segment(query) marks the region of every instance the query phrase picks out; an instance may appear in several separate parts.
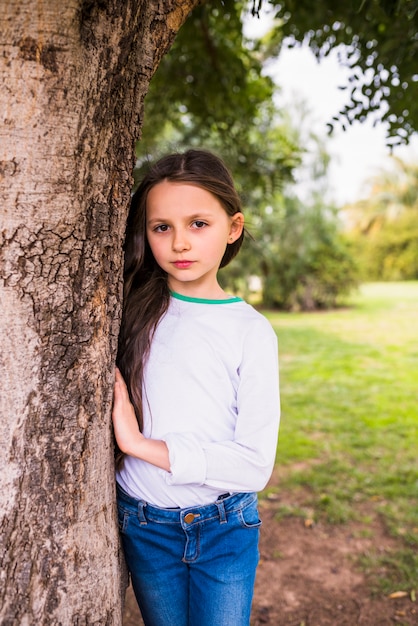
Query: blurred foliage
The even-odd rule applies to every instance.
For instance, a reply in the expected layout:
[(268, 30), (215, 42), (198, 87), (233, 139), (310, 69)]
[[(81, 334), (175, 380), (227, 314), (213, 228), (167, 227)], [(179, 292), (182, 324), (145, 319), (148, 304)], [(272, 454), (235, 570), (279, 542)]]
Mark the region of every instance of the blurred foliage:
[[(418, 128), (418, 73), (416, 60), (418, 51), (418, 0), (354, 0), (338, 3), (333, 0), (320, 0), (314, 3), (309, 0), (207, 0), (193, 11), (178, 34), (170, 54), (164, 58), (154, 78), (146, 103), (147, 115), (152, 118), (161, 137), (170, 124), (182, 134), (186, 143), (194, 141), (194, 128), (202, 138), (216, 132), (223, 135), (223, 151), (226, 156), (236, 141), (241, 148), (242, 161), (252, 172), (254, 146), (246, 142), (249, 120), (255, 119), (262, 113), (266, 119), (266, 104), (271, 98), (274, 87), (270, 79), (260, 73), (263, 63), (278, 56), (284, 39), (287, 45), (307, 44), (319, 60), (338, 47), (339, 62), (351, 69), (349, 84), (340, 87), (349, 91), (348, 103), (329, 123), (330, 133), (337, 123), (344, 128), (355, 120), (362, 121), (372, 114), (374, 122), (386, 122), (388, 126), (387, 143), (392, 146), (406, 142)], [(272, 29), (258, 41), (245, 42), (242, 33), (242, 20), (252, 12), (254, 21), (262, 8), (272, 17)], [(152, 144), (155, 131), (148, 128), (142, 133), (145, 143)], [(286, 150), (278, 164), (281, 172), (285, 172), (289, 166)], [(167, 119), (166, 100), (171, 102), (170, 115)], [(187, 124), (187, 116), (193, 117), (193, 128)]]
[(302, 202), (295, 196), (285, 195), (280, 206), (267, 207), (264, 215), (256, 217), (258, 235), (254, 244), (253, 259), (257, 262), (258, 273), (262, 278), (262, 302), (265, 307), (295, 311), (333, 308), (341, 302), (341, 297), (347, 294), (357, 285), (358, 271), (348, 246), (338, 229), (338, 221), (335, 211), (324, 205), (320, 198), (313, 198), (310, 203)]
[(336, 123), (341, 124), (343, 128), (355, 120), (363, 121), (369, 114), (373, 113), (373, 119), (388, 123), (387, 144), (392, 145), (407, 143), (412, 133), (418, 129), (418, 71), (417, 64), (418, 42), (418, 0), (352, 0), (348, 2), (336, 2), (332, 0), (264, 0), (252, 2), (255, 13), (261, 6), (267, 9), (273, 5), (277, 23), (275, 37), (279, 42), (286, 36), (291, 46), (303, 42), (309, 46), (318, 59), (327, 56), (331, 50), (337, 48), (340, 62), (351, 69), (349, 103), (329, 124), (330, 132)]
[[(266, 306), (294, 311), (301, 310), (330, 309), (341, 303), (342, 296), (349, 294), (353, 288), (357, 286), (357, 269), (349, 250), (342, 237), (336, 230), (335, 224), (325, 218), (323, 212), (311, 210), (304, 220), (304, 211), (296, 210), (292, 219), (286, 220), (286, 227), (280, 231), (281, 239), (280, 254), (270, 254), (265, 264), (266, 272), (263, 295), (263, 302)], [(299, 233), (296, 228), (292, 231), (292, 222), (299, 227)]]
[(385, 280), (389, 281), (408, 280), (418, 280), (418, 220), (416, 215), (405, 214), (395, 222), (382, 228), (378, 236), (368, 241), (367, 247), (363, 252), (366, 258), (365, 268), (368, 270), (368, 274), (372, 280)]
[(364, 280), (405, 280), (418, 279), (418, 164), (406, 163), (399, 159), (393, 159), (394, 168), (390, 171), (383, 172), (373, 179), (369, 196), (365, 199), (345, 208), (344, 212), (356, 254), (360, 260)]
[(245, 189), (256, 188), (267, 193), (281, 186), (285, 180), (291, 179), (293, 169), (300, 161), (301, 148), (298, 144), (297, 135), (281, 117), (272, 102), (274, 86), (270, 78), (263, 75), (260, 55), (256, 54), (242, 32), (242, 16), (247, 3), (228, 0), (221, 2), (215, 0), (204, 4), (194, 10), (178, 34), (170, 53), (165, 56), (151, 82), (150, 89), (145, 101), (145, 115), (141, 141), (138, 145), (138, 166), (135, 172), (136, 180), (142, 175), (141, 166), (149, 159), (174, 149), (204, 146), (222, 155), (237, 179), (238, 184), (245, 178)]

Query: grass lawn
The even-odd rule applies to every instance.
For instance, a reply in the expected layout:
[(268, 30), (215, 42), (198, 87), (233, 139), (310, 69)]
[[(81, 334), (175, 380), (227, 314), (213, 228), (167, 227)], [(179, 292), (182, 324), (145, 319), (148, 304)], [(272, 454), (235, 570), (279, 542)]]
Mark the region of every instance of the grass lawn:
[(394, 580), (411, 591), (417, 587), (418, 539), (418, 282), (365, 284), (351, 300), (348, 307), (329, 312), (298, 314), (266, 313), (279, 337), (281, 372), (282, 421), (277, 458), (281, 488), (291, 489), (299, 505), (286, 507), (282, 514), (303, 515), (309, 511), (313, 519), (334, 523), (345, 523), (355, 518), (371, 525), (376, 516), (380, 517), (391, 534), (399, 539), (399, 552), (388, 557), (377, 554), (366, 566), (380, 571), (380, 587), (392, 588)]

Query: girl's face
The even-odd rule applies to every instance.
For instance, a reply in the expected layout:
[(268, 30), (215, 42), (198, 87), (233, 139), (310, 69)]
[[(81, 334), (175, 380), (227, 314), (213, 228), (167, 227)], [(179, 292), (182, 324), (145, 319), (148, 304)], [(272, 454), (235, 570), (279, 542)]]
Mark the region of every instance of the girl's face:
[(216, 197), (209, 192), (192, 184), (163, 181), (154, 186), (148, 193), (147, 202), (147, 239), (156, 262), (168, 274), (168, 285), (171, 290), (186, 296), (213, 299), (226, 297), (217, 281), (217, 272), (227, 245), (232, 243), (240, 237), (244, 223), (244, 216), (240, 212), (229, 216)]

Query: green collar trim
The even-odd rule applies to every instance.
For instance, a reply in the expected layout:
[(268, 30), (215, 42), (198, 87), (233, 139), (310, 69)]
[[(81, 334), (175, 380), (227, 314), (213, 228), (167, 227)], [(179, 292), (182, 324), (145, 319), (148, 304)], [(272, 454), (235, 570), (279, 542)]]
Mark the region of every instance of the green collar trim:
[(212, 299), (198, 298), (186, 296), (175, 292), (170, 291), (171, 296), (176, 299), (188, 302), (204, 304), (228, 304), (236, 302), (243, 302), (242, 298), (238, 297), (232, 297), (225, 299)]

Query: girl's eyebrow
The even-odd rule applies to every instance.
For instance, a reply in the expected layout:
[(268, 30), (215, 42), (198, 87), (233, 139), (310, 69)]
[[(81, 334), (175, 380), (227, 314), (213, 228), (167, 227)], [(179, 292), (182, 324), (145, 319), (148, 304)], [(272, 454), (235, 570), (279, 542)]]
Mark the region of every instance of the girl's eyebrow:
[[(184, 216), (183, 220), (184, 219), (187, 221), (192, 221), (197, 220), (208, 219), (212, 217), (212, 213), (197, 213), (192, 215)], [(160, 218), (156, 217), (158, 218), (153, 218), (149, 220), (147, 220), (147, 224), (150, 225), (157, 223), (164, 223), (170, 222), (170, 219), (166, 219), (162, 217)]]
[(164, 223), (168, 220), (165, 220), (161, 218), (152, 218), (154, 219), (147, 220), (147, 224), (150, 225), (156, 223)]

